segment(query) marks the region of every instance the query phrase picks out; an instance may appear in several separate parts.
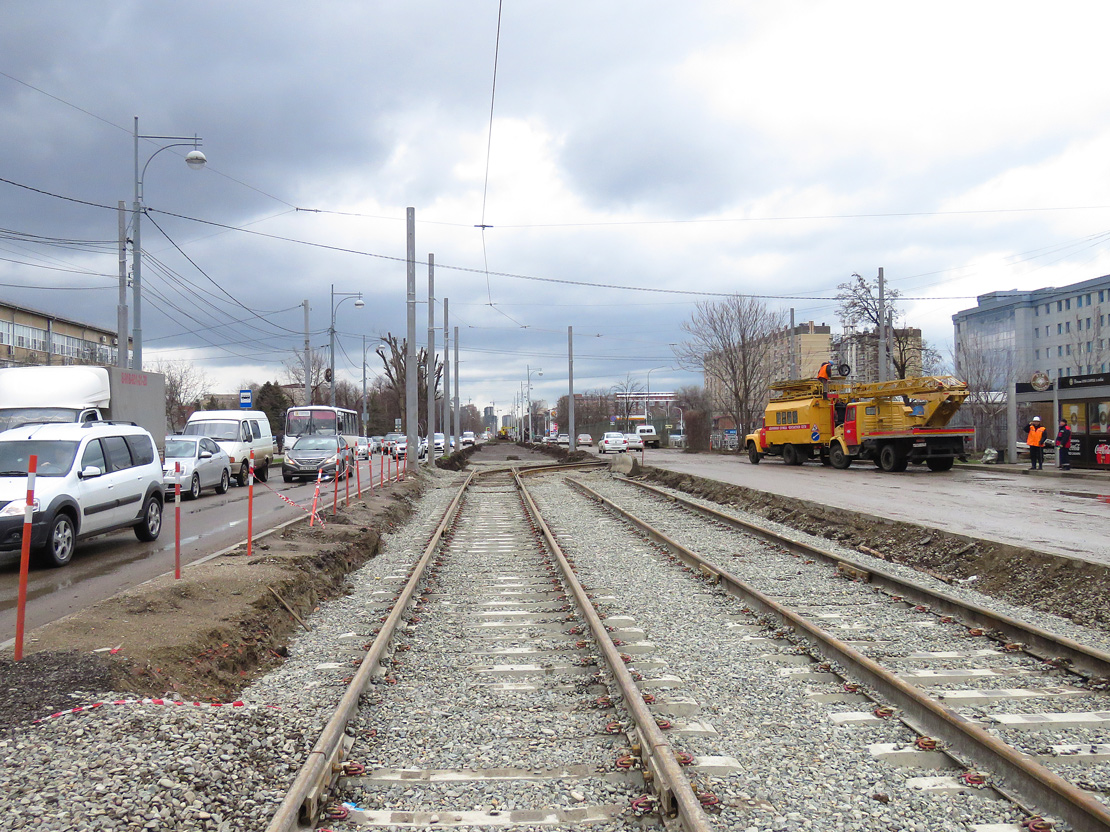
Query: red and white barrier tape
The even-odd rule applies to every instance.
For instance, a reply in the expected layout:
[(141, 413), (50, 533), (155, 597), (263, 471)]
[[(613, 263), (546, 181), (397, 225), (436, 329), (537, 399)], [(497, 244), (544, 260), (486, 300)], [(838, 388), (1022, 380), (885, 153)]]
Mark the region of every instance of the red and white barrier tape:
[[(308, 514), (312, 514), (312, 509), (301, 505), (269, 486), (268, 482), (264, 482), (260, 480), (255, 480), (255, 484), (264, 486), (284, 502), (293, 507), (301, 510)], [(326, 524), (323, 515), (317, 512), (316, 516), (321, 525)]]

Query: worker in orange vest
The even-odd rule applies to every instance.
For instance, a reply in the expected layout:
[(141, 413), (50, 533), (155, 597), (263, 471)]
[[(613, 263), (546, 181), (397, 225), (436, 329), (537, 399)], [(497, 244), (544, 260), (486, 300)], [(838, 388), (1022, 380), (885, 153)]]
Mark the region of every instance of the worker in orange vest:
[(1034, 416), (1032, 422), (1026, 426), (1027, 436), (1027, 442), (1030, 454), (1031, 470), (1043, 469), (1043, 460), (1045, 436), (1045, 428), (1041, 423), (1040, 416)]
[(830, 362), (825, 362), (818, 368), (817, 376), (822, 382), (823, 391), (827, 394), (829, 386), (829, 382), (833, 366)]

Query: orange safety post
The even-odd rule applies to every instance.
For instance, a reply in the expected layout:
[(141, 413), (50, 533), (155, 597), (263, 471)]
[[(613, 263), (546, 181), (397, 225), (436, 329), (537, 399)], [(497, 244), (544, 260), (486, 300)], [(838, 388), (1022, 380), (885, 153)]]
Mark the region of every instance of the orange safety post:
[(37, 467), (37, 455), (32, 454), (29, 458), (27, 484), (21, 552), (20, 571), (17, 608), (16, 631), (14, 649), (14, 661), (22, 660), (26, 604), (32, 530), (32, 521), (35, 504), (34, 492)]
[(338, 484), (339, 474), (339, 458), (337, 453), (333, 479), (333, 518), (337, 513)]
[(180, 547), (181, 537), (181, 511), (180, 507), (181, 501), (181, 464), (179, 460), (175, 464), (175, 580), (181, 579), (181, 551)]
[(318, 470), (318, 475), (316, 483), (312, 506), (312, 512), (310, 518), (310, 527), (314, 526), (314, 524), (317, 514), (317, 507), (322, 477), (322, 468)]
[[(384, 485), (385, 469), (385, 465), (386, 455), (383, 449), (379, 462), (379, 483)], [(371, 476), (371, 485), (373, 485), (372, 480)]]
[(254, 451), (251, 449), (249, 459), (248, 486), (248, 491), (247, 546), (247, 557), (251, 557), (252, 551), (253, 525), (253, 510), (254, 476)]
[[(344, 455), (348, 463), (345, 472), (345, 506), (349, 508), (350, 502), (350, 477), (349, 473), (350, 463), (350, 454), (348, 449)], [(356, 468), (358, 461), (356, 456), (355, 462)]]
[[(361, 479), (360, 464), (356, 453), (356, 466), (356, 480), (357, 492), (356, 496), (359, 497), (361, 496)], [(369, 451), (368, 453), (368, 462), (369, 460)]]

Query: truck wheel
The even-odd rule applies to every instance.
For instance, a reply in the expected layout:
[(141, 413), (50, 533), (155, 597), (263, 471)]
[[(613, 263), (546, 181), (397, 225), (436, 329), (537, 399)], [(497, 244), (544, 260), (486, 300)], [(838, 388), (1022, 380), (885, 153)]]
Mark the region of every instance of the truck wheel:
[(193, 500), (198, 499), (201, 493), (201, 488), (200, 479), (198, 474), (194, 474), (190, 482), (188, 491), (186, 495), (188, 499)]
[(785, 464), (795, 466), (802, 465), (805, 460), (795, 445), (791, 444), (783, 445), (782, 455)]
[(227, 493), (230, 487), (230, 476), (226, 468), (221, 473), (221, 478), (220, 482), (216, 487), (216, 493), (222, 495)]
[(143, 510), (142, 519), (134, 528), (137, 539), (144, 542), (151, 542), (156, 540), (160, 534), (162, 523), (162, 503), (153, 495), (148, 498)]
[(906, 470), (908, 462), (905, 456), (895, 444), (890, 443), (883, 446), (880, 451), (879, 460), (881, 469), (886, 472), (901, 472)]
[(762, 455), (758, 452), (754, 443), (749, 443), (747, 449), (749, 461), (753, 464), (757, 464), (762, 460)]
[(61, 567), (66, 565), (71, 561), (75, 548), (75, 529), (71, 517), (63, 512), (56, 515), (51, 524), (45, 546), (38, 550), (37, 557), (43, 564), (52, 567)]
[(830, 449), (829, 460), (832, 467), (840, 470), (844, 470), (850, 467), (852, 459), (844, 450), (842, 446), (838, 443), (834, 443)]
[(926, 464), (931, 471), (938, 472), (942, 472), (951, 470), (954, 464), (954, 458), (950, 457), (943, 457), (941, 458), (929, 458), (925, 460)]
[(242, 487), (247, 486), (249, 475), (249, 461), (244, 460), (241, 466), (237, 479), (237, 484)]

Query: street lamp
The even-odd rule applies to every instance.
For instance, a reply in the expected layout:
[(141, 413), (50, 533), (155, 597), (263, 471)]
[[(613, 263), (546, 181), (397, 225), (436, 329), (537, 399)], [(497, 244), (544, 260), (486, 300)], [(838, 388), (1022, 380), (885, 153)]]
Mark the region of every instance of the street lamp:
[[(206, 156), (198, 149), (202, 141), (198, 136), (191, 137), (140, 135), (138, 131), (138, 116), (134, 120), (133, 138), (134, 142), (134, 191), (132, 240), (133, 250), (132, 272), (134, 317), (133, 334), (133, 356), (132, 369), (142, 371), (141, 281), (141, 245), (140, 218), (143, 212), (143, 185), (146, 169), (152, 159), (164, 150), (174, 147), (190, 146), (194, 149), (185, 155), (185, 160), (190, 169), (201, 169), (206, 163)], [(147, 160), (140, 173), (139, 162), (139, 139), (171, 142), (157, 149)], [(127, 347), (127, 332), (121, 332), (118, 348), (126, 357)], [(119, 362), (121, 367), (126, 365), (125, 359)]]
[(528, 377), (527, 389), (528, 419), (528, 437), (529, 441), (534, 441), (534, 429), (532, 412), (531, 391), (531, 373), (534, 372), (539, 376), (543, 376), (542, 368), (531, 368), (527, 364), (526, 366)]
[(345, 300), (355, 298), (355, 308), (363, 308), (365, 304), (361, 292), (353, 293), (338, 293), (340, 300), (338, 305), (335, 300), (337, 294), (334, 289), (334, 284), (331, 284), (331, 317), (329, 331), (330, 357), (330, 403), (333, 408), (336, 404), (335, 387), (336, 383), (335, 370), (335, 328), (337, 307)]

